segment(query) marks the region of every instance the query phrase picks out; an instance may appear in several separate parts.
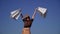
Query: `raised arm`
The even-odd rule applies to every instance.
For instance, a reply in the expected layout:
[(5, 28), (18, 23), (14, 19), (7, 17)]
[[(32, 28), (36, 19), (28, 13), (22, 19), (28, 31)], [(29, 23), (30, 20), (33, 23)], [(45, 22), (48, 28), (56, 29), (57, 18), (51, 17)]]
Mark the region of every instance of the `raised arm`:
[(20, 15), (23, 20), (23, 16), (21, 12), (21, 15)]
[(32, 18), (33, 20), (36, 14), (36, 8), (32, 16)]
[(20, 15), (23, 20), (23, 15), (21, 11), (22, 11), (22, 9), (18, 9), (20, 10)]

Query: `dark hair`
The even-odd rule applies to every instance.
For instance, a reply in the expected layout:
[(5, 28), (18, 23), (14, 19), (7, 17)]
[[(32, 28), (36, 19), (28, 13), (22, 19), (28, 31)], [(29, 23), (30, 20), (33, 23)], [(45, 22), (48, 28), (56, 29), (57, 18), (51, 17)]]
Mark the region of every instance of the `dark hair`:
[(25, 17), (30, 19), (30, 17), (29, 16)]

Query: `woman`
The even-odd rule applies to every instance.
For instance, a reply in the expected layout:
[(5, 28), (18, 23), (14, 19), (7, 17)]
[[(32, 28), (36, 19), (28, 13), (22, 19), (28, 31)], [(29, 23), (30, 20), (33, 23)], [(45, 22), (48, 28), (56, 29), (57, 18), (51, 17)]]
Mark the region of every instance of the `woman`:
[(21, 13), (21, 17), (24, 23), (24, 27), (22, 31), (22, 34), (31, 34), (30, 29), (31, 26), (34, 19), (34, 17), (36, 13), (36, 11), (35, 11), (32, 17), (32, 19), (30, 19), (30, 17), (27, 13), (27, 16), (26, 14), (24, 18), (22, 14)]

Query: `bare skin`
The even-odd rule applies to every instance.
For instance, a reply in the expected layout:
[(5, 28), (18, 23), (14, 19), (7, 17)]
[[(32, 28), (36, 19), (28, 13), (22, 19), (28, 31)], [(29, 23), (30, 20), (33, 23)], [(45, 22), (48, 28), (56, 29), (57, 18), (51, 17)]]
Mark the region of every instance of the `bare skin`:
[(22, 31), (22, 34), (31, 34), (30, 29), (31, 26), (35, 16), (36, 12), (36, 9), (33, 15), (31, 20), (30, 18), (27, 14), (26, 16), (25, 19), (21, 13), (21, 17), (24, 23), (24, 27)]
[(29, 19), (31, 18), (28, 16), (27, 17), (23, 19), (24, 25), (24, 27), (22, 31), (22, 34), (31, 34), (30, 29), (30, 28), (32, 24), (33, 19)]

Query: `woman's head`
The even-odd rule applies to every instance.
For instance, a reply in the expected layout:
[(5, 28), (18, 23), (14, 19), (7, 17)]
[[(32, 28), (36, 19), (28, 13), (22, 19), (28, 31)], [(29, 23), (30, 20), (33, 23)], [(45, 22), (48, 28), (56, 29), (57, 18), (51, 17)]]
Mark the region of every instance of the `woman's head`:
[(30, 17), (28, 16), (25, 18), (28, 20), (30, 20)]
[(26, 20), (30, 20), (30, 17), (27, 13), (25, 16)]

